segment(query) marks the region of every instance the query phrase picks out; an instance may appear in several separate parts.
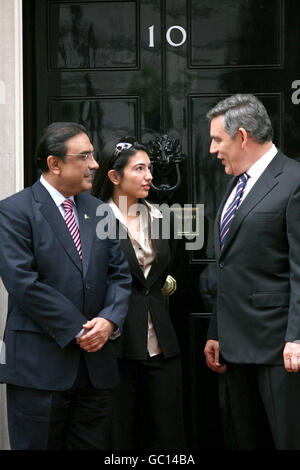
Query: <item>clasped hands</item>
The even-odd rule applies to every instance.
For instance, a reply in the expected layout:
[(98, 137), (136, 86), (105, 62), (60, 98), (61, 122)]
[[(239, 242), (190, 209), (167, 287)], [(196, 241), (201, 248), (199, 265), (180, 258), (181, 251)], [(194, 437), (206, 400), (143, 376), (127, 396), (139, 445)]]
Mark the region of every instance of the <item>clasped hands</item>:
[(287, 372), (298, 372), (300, 369), (300, 344), (295, 343), (291, 342), (287, 342), (283, 351), (284, 365)]
[(85, 331), (76, 340), (78, 345), (83, 349), (88, 352), (95, 352), (101, 349), (107, 341), (113, 331), (115, 326), (113, 322), (101, 317), (96, 317), (91, 320), (87, 321), (83, 326)]
[[(291, 342), (287, 342), (283, 352), (284, 366), (287, 372), (298, 372), (300, 369), (300, 344), (295, 343)], [(204, 352), (206, 360), (208, 367), (216, 372), (222, 373), (226, 371), (226, 365), (220, 364), (219, 359), (219, 342), (214, 340), (208, 340), (205, 347)]]

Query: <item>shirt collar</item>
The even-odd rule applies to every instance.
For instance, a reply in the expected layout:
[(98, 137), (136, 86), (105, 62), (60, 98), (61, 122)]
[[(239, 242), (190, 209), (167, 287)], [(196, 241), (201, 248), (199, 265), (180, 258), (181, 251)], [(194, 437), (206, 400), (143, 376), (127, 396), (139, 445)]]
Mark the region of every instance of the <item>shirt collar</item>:
[(59, 207), (62, 203), (64, 201), (67, 199), (70, 199), (76, 205), (74, 198), (74, 196), (67, 198), (64, 196), (55, 188), (41, 175), (40, 180), (40, 182), (46, 189), (47, 190), (54, 201), (57, 207)]
[[(119, 208), (115, 203), (111, 197), (107, 202), (109, 204), (113, 211), (116, 218), (126, 227), (126, 222), (124, 217)], [(162, 215), (158, 208), (144, 200), (143, 202), (146, 206), (148, 209), (150, 214), (151, 220), (154, 218), (162, 218)]]
[(277, 153), (278, 151), (275, 145), (273, 144), (272, 143), (272, 147), (261, 157), (248, 169), (246, 173), (247, 173), (249, 177), (257, 179), (263, 172)]
[[(148, 223), (149, 223), (148, 214), (146, 218), (145, 211), (141, 211), (140, 226), (140, 240), (136, 240), (135, 236), (131, 233), (127, 225), (124, 217), (119, 208), (111, 198), (107, 202), (113, 210), (115, 216), (124, 227), (127, 231), (130, 237), (136, 241), (140, 246), (144, 247), (146, 242), (149, 238)], [(147, 201), (143, 200), (143, 202), (147, 208), (149, 212), (151, 221), (152, 223), (153, 218), (162, 218), (161, 212), (153, 205), (148, 203)]]
[(161, 218), (163, 217), (162, 214), (158, 208), (155, 205), (148, 203), (145, 199), (144, 202), (150, 212), (151, 219), (156, 218)]

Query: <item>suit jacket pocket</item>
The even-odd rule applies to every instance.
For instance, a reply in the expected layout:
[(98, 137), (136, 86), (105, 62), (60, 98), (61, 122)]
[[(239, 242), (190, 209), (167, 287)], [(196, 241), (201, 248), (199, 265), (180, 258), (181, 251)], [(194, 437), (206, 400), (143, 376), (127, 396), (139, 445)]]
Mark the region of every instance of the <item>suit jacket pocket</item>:
[(290, 297), (290, 293), (288, 292), (282, 292), (278, 291), (280, 292), (256, 292), (252, 294), (252, 298), (254, 306), (259, 307), (268, 307), (287, 306), (289, 305)]
[(17, 331), (29, 331), (39, 333), (45, 333), (35, 322), (28, 317), (24, 315), (17, 315), (12, 318), (10, 323), (9, 325), (9, 329)]

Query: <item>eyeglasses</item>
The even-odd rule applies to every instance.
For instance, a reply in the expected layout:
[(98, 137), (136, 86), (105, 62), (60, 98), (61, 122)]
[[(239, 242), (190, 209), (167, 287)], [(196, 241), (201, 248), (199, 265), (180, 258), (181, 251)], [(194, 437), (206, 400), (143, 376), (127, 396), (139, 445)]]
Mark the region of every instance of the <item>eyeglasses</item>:
[(85, 161), (89, 159), (90, 158), (94, 158), (94, 151), (90, 152), (77, 154), (65, 154), (65, 156), (75, 156), (79, 157), (80, 160)]

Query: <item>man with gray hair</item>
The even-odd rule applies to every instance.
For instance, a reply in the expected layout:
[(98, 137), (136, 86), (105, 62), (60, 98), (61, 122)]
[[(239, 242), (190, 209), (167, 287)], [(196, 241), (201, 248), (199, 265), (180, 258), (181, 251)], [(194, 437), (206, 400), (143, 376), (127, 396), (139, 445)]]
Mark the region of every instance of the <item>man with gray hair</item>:
[(216, 304), (210, 323), (205, 351), (206, 360), (209, 367), (216, 372), (225, 373), (233, 424), (238, 448), (243, 449), (300, 449), (300, 231), (300, 164), (284, 155), (272, 142), (273, 133), (270, 119), (262, 103), (252, 95), (237, 94), (221, 101), (207, 115), (210, 122), (211, 145), (210, 150), (224, 165), (226, 174), (233, 175), (217, 214), (215, 228), (215, 244), (218, 290)]

